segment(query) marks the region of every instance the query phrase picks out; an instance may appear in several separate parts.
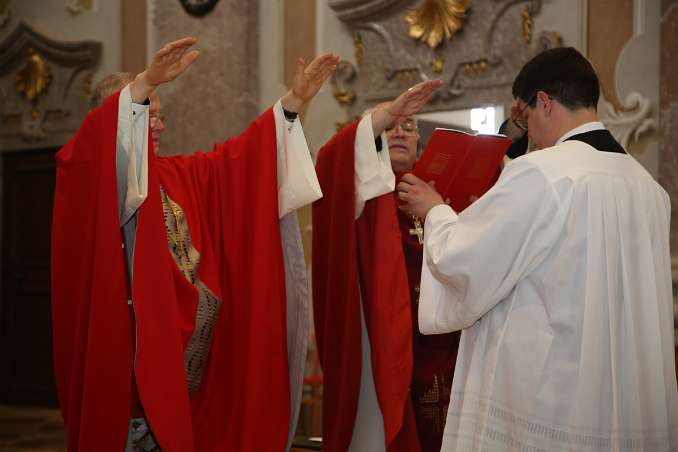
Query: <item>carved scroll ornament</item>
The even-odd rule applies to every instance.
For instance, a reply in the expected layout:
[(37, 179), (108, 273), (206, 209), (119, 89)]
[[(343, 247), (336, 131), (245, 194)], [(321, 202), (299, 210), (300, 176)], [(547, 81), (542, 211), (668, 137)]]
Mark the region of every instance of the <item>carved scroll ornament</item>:
[(39, 147), (58, 147), (64, 144), (73, 132), (78, 128), (88, 109), (88, 90), (94, 68), (98, 63), (101, 53), (101, 44), (89, 41), (79, 42), (58, 42), (41, 35), (21, 22), (15, 30), (0, 45), (0, 150), (18, 150)]
[[(445, 83), (424, 110), (451, 110), (486, 104), (510, 104), (512, 100), (510, 87), (517, 72), (524, 63), (534, 55), (546, 49), (559, 46), (561, 42), (558, 32), (543, 31), (536, 34), (533, 30), (533, 18), (541, 11), (541, 0), (463, 0), (371, 0), (360, 2), (353, 0), (333, 0), (328, 3), (356, 37), (356, 66), (346, 60), (344, 72), (353, 74), (337, 82), (336, 98), (348, 111), (350, 117), (359, 115), (367, 108), (382, 101), (391, 99), (408, 87), (422, 80), (441, 78)], [(410, 26), (417, 30), (418, 40), (412, 39)], [(346, 96), (351, 93), (350, 104)], [(445, 36), (455, 36), (448, 40)], [(429, 45), (421, 45), (423, 40)]]

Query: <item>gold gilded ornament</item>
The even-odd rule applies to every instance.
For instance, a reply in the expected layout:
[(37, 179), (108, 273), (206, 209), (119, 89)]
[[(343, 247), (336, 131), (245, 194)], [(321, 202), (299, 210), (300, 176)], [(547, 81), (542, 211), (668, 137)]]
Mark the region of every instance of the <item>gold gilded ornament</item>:
[(50, 67), (45, 62), (39, 54), (35, 53), (36, 52), (30, 48), (28, 62), (16, 75), (16, 87), (17, 91), (25, 96), (28, 100), (33, 101), (49, 86), (52, 78)]
[(409, 35), (413, 38), (426, 42), (432, 48), (436, 48), (442, 41), (445, 38), (449, 40), (463, 25), (462, 21), (469, 6), (471, 0), (424, 0), (423, 4), (417, 8), (410, 10), (406, 15), (405, 20), (409, 25)]

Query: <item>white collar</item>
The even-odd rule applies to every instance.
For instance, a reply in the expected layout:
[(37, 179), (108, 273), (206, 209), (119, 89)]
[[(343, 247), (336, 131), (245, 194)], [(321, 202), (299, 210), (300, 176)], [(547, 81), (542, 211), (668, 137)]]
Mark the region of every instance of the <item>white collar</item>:
[(555, 144), (557, 145), (561, 143), (567, 139), (575, 135), (592, 131), (597, 130), (606, 129), (603, 123), (599, 121), (593, 121), (581, 125), (567, 132), (558, 139)]

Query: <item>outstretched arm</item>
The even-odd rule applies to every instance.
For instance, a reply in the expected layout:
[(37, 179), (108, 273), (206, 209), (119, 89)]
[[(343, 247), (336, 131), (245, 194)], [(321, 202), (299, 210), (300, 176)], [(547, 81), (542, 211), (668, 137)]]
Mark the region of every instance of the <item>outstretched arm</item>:
[(320, 198), (322, 194), (314, 169), (313, 163), (300, 121), (294, 119), (290, 121), (284, 119), (282, 109), (287, 112), (298, 113), (317, 93), (323, 84), (336, 68), (339, 58), (335, 55), (326, 53), (313, 60), (310, 64), (306, 65), (303, 59), (299, 59), (295, 76), (291, 89), (280, 100), (280, 104), (273, 107), (276, 124), (279, 195), (279, 214), (280, 218), (291, 212)]
[(122, 90), (119, 99), (119, 105), (116, 150), (116, 166), (121, 226), (125, 225), (133, 216), (147, 196), (148, 107), (142, 104), (160, 84), (174, 80), (191, 64), (195, 61), (199, 54), (197, 50), (188, 51), (197, 42), (197, 38), (187, 37), (168, 44), (157, 52), (148, 68), (136, 76), (133, 82)]

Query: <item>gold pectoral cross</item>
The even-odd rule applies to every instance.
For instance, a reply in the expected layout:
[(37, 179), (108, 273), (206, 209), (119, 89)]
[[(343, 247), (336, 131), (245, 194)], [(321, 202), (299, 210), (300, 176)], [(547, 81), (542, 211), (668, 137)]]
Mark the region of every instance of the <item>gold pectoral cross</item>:
[(414, 228), (410, 229), (409, 230), (409, 234), (412, 235), (416, 235), (418, 239), (419, 243), (423, 245), (424, 241), (423, 242), (424, 232), (420, 218), (415, 216), (411, 216), (412, 220), (414, 224)]

